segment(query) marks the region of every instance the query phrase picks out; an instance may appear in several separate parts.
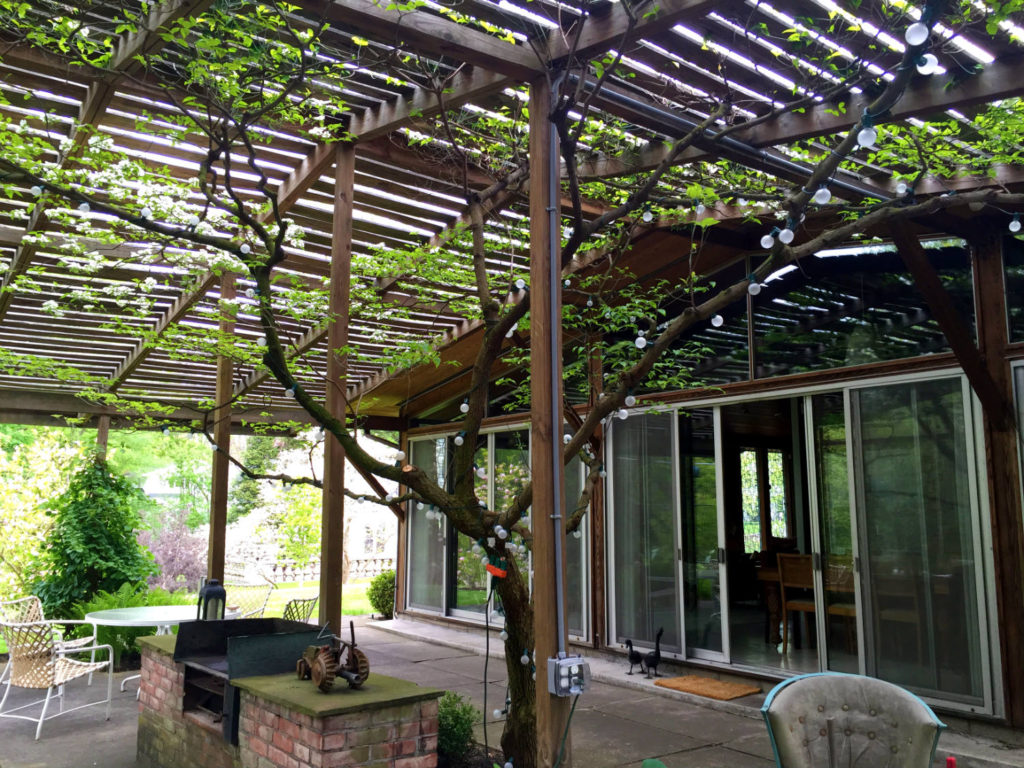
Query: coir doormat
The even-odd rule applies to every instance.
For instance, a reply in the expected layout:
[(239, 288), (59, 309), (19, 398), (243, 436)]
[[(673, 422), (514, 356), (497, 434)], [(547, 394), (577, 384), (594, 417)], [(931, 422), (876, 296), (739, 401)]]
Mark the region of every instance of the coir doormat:
[(729, 700), (762, 692), (758, 687), (738, 683), (734, 683), (692, 675), (657, 679), (655, 685), (719, 700)]

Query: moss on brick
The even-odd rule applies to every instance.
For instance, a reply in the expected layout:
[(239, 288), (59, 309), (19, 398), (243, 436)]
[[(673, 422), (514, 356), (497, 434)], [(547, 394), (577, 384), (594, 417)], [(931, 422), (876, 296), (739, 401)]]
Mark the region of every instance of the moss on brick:
[(258, 697), (312, 717), (319, 717), (384, 709), (436, 699), (443, 693), (439, 690), (422, 687), (410, 682), (381, 675), (373, 675), (360, 689), (350, 689), (341, 679), (331, 692), (325, 694), (309, 681), (299, 681), (293, 673), (276, 675), (242, 678), (231, 681), (235, 686)]

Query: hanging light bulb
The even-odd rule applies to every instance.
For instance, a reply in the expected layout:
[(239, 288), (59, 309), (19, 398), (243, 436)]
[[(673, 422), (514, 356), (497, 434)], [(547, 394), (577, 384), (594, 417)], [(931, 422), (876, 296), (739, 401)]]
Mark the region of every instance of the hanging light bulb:
[(265, 336), (262, 335), (257, 338), (256, 342), (257, 346), (262, 347), (267, 347), (267, 340)]
[(81, 202), (78, 206), (78, 210), (83, 213), (88, 213), (90, 210), (90, 206), (88, 202)]
[(753, 296), (757, 295), (762, 291), (762, 286), (757, 282), (756, 278), (752, 278), (748, 285), (748, 293)]
[(639, 349), (644, 349), (647, 345), (647, 338), (643, 335), (638, 335), (634, 342), (635, 346)]
[(469, 412), (469, 407), (468, 400), (464, 400), (460, 405), (459, 409), (461, 413), (465, 414)]
[(896, 186), (895, 189), (897, 196), (901, 197), (907, 194), (909, 188), (907, 184), (903, 181), (899, 181)]
[(599, 477), (603, 479), (607, 477), (607, 472), (604, 468), (603, 466), (602, 466), (598, 473)]
[(502, 629), (499, 636), (502, 641), (507, 641), (508, 639), (508, 632), (504, 629)]
[(931, 53), (926, 53), (917, 60), (916, 64), (916, 68), (919, 74), (924, 75), (931, 75), (938, 71), (939, 66), (937, 57)]
[(763, 249), (769, 249), (773, 246), (775, 241), (774, 237), (770, 234), (764, 234), (760, 240), (760, 244)]
[(30, 194), (36, 197), (40, 196), (43, 192), (43, 187), (39, 185), (35, 185), (30, 188)]
[(1009, 231), (1013, 233), (1017, 233), (1021, 231), (1022, 226), (1020, 221), (1019, 214), (1015, 214), (1010, 222), (1008, 226)]
[(586, 304), (587, 307), (593, 307), (594, 303), (592, 297), (588, 297)]
[(629, 415), (628, 411), (624, 408), (619, 408), (615, 415), (619, 420), (626, 420)]
[(703, 203), (699, 203), (695, 208), (695, 212), (697, 216), (703, 216), (706, 211), (706, 207)]
[(918, 46), (923, 44), (928, 40), (930, 33), (929, 28), (923, 23), (919, 21), (908, 26), (905, 32), (905, 40), (911, 46)]
[(495, 526), (495, 532), (498, 538), (503, 541), (507, 539), (508, 535), (508, 531), (500, 526)]
[(251, 251), (251, 246), (247, 243), (242, 243), (239, 249), (243, 255), (248, 255)]
[(649, 209), (644, 211), (641, 217), (644, 222), (648, 223), (652, 221), (654, 217), (653, 213)]
[(793, 242), (795, 234), (792, 228), (788, 225), (780, 231), (778, 237), (779, 241), (787, 245)]
[(490, 548), (494, 548), (496, 545), (496, 539), (494, 536), (490, 536), (486, 538), (487, 542), (487, 546)]
[(563, 281), (563, 285), (565, 288), (569, 288), (571, 284), (571, 280), (567, 278)]
[(464, 443), (464, 435), (460, 432), (455, 436), (453, 441), (456, 446), (462, 446)]
[(503, 768), (514, 768), (511, 757), (510, 759), (505, 762), (503, 766)]
[(628, 407), (634, 407), (637, 401), (635, 396), (631, 393), (624, 398), (624, 404)]
[(516, 289), (520, 291), (524, 290), (526, 286), (525, 280), (522, 278), (517, 278), (514, 284)]
[(476, 468), (476, 474), (478, 478), (482, 479), (486, 479), (486, 468), (482, 466)]
[(399, 461), (404, 461), (406, 457), (406, 453), (404, 451), (400, 450), (396, 453), (396, 460)]
[(720, 327), (724, 324), (724, 320), (723, 316), (719, 314), (715, 314), (711, 319), (711, 325), (715, 327)]
[(295, 399), (296, 395), (296, 389), (294, 386), (289, 388), (285, 389), (284, 396), (289, 399)]
[(575, 539), (580, 539), (582, 536), (582, 531), (578, 529), (572, 532), (572, 534)]
[(198, 215), (192, 215), (189, 219), (188, 223), (190, 227), (196, 227), (200, 223), (200, 219)]
[(819, 205), (826, 205), (831, 199), (831, 191), (826, 187), (822, 185), (814, 194), (812, 200)]
[(394, 494), (388, 493), (385, 497), (385, 501), (389, 503), (395, 500), (396, 496)]
[(256, 291), (250, 287), (245, 289), (245, 296), (251, 299), (256, 296)]
[(141, 217), (145, 219), (151, 219), (153, 214), (152, 209), (148, 206), (142, 208), (140, 212)]
[(520, 663), (524, 666), (529, 665), (530, 661), (530, 657), (528, 651), (524, 650), (520, 658)]
[(872, 148), (876, 143), (878, 136), (877, 130), (872, 125), (864, 125), (857, 134), (857, 141), (860, 147), (867, 149)]
[(567, 433), (563, 435), (563, 444), (568, 444), (570, 441), (571, 443), (572, 435)]

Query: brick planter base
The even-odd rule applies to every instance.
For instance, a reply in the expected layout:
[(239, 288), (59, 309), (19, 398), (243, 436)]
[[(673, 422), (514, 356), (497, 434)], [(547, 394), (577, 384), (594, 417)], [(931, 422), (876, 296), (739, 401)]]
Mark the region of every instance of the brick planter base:
[(339, 679), (339, 689), (323, 695), (309, 681), (299, 681), (292, 675), (247, 678), (231, 681), (240, 691), (239, 746), (232, 746), (222, 739), (220, 726), (199, 713), (182, 713), (184, 669), (172, 660), (174, 636), (142, 638), (142, 665), (137, 752), (138, 768), (335, 768), (343, 766), (373, 766), (377, 768), (435, 768), (437, 759), (437, 700), (441, 692), (384, 676), (372, 675), (361, 690), (350, 691)]

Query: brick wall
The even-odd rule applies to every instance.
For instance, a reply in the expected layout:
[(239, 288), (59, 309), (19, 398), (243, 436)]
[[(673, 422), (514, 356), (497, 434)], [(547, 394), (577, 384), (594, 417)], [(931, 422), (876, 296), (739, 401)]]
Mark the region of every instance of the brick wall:
[(338, 768), (342, 766), (385, 768), (435, 768), (437, 761), (437, 699), (351, 713), (315, 718), (263, 700), (243, 691), (241, 704), (240, 737), (242, 768)]
[(144, 644), (139, 709), (137, 768), (342, 768), (435, 768), (437, 761), (438, 702), (437, 698), (324, 717), (313, 717), (242, 691), (239, 724), (239, 747), (224, 743), (220, 731), (182, 714), (184, 668), (165, 653)]

